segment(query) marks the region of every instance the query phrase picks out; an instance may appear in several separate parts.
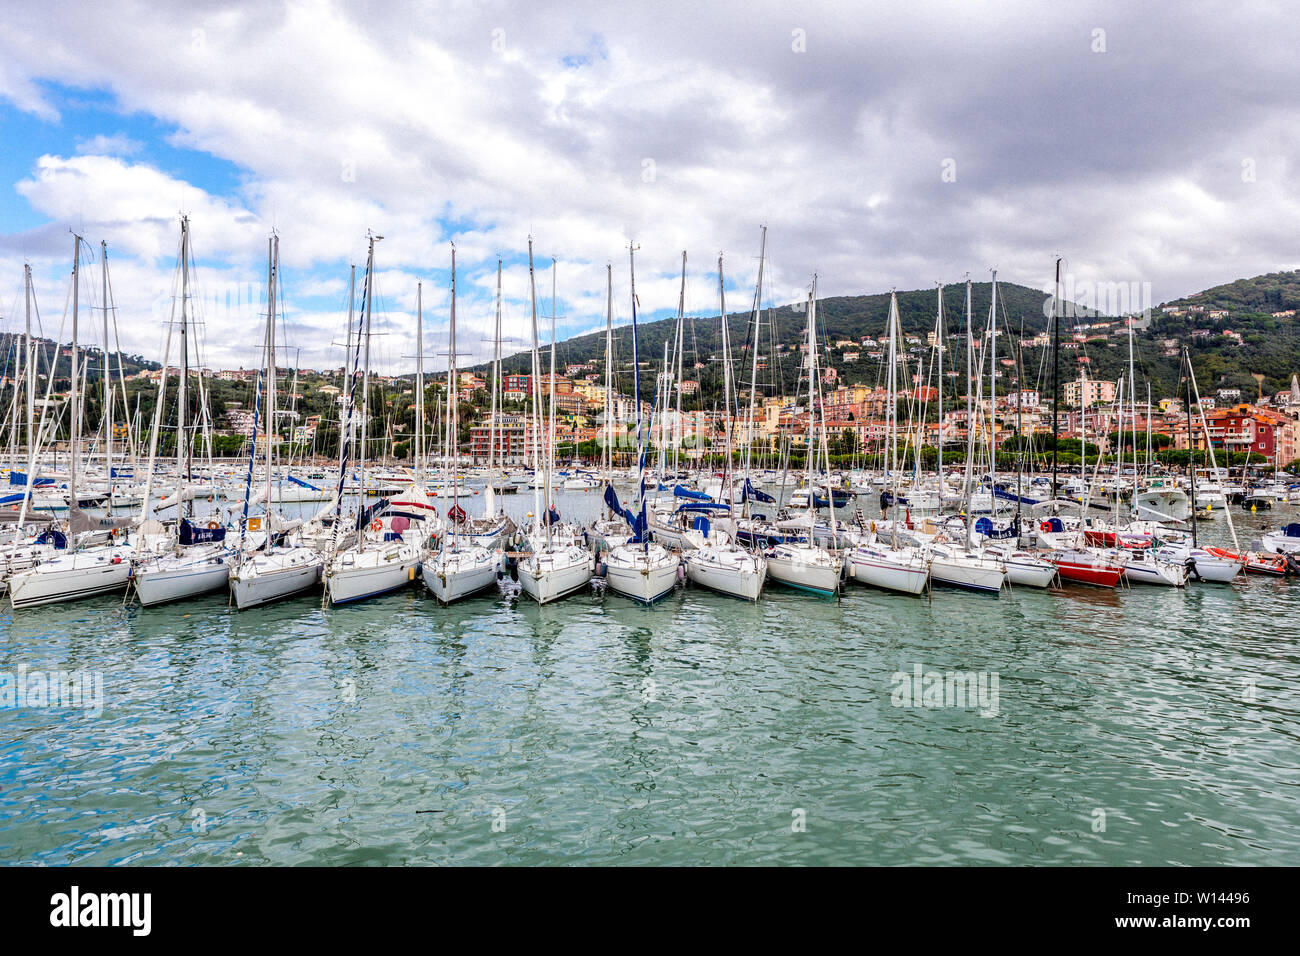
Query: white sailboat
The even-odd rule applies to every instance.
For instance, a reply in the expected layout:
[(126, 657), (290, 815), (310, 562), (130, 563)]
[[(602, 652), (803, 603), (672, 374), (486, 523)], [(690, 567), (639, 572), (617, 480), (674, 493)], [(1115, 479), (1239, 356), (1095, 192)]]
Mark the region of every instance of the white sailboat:
[[(461, 531), (467, 516), (454, 502), (447, 512), (448, 528), (439, 546), (423, 557), (421, 574), (424, 585), (444, 604), (475, 594), (496, 584), (504, 558), (500, 545), (479, 544)], [(456, 287), (455, 250), (452, 246), (448, 389), (449, 402), (446, 426), (447, 463), (454, 500), (459, 483), (457, 462), (459, 458), (458, 403), (455, 399), (457, 378), (456, 329)], [(417, 469), (421, 452), (423, 423), (417, 420)], [(417, 390), (423, 392), (423, 368), (420, 354), (417, 375)], [(422, 309), (418, 314), (419, 330), (417, 334), (418, 352), (422, 350)]]
[(886, 543), (873, 534), (873, 540), (855, 547), (848, 555), (851, 577), (860, 583), (887, 590), (916, 595), (925, 590), (930, 574), (929, 557), (918, 548), (910, 545), (900, 545), (898, 538), (899, 465), (897, 443), (897, 355), (898, 313), (896, 293), (891, 292), (887, 331), (889, 341), (888, 356), (886, 421), (888, 436), (886, 470), (891, 489), (891, 501), (895, 518), (890, 523), (890, 541)]
[[(653, 603), (671, 592), (677, 584), (680, 565), (678, 556), (657, 543), (651, 543), (646, 511), (646, 449), (643, 441), (640, 390), (639, 359), (637, 337), (637, 302), (635, 282), (634, 253), (636, 247), (633, 243), (629, 248), (631, 292), (634, 384), (634, 403), (637, 410), (636, 437), (639, 464), (637, 509), (633, 515), (625, 513), (632, 531), (630, 538), (610, 551), (605, 560), (607, 586), (615, 592), (646, 604)], [(606, 492), (606, 500), (612, 507), (618, 502), (611, 487)]]
[[(543, 430), (535, 281), (532, 241), (529, 237), (529, 269), (533, 343), (532, 348), (533, 388), (535, 427), (532, 445), (534, 474), (539, 478), (541, 487), (534, 483), (534, 523), (523, 544), (526, 553), (517, 560), (518, 579), (525, 594), (542, 605), (589, 587), (594, 569), (594, 557), (580, 542), (580, 532), (568, 526), (559, 526), (559, 515), (553, 508), (551, 494), (554, 469), (555, 377), (555, 300), (553, 274), (551, 367), (550, 382), (550, 429)], [(544, 434), (547, 446), (545, 462), (540, 447)], [(539, 494), (544, 487), (546, 504), (544, 512)]]
[[(815, 543), (817, 510), (814, 502), (810, 500), (807, 511), (808, 541), (786, 540), (765, 551), (769, 574), (772, 579), (788, 586), (823, 596), (836, 596), (839, 592), (844, 560), (836, 553)], [(807, 315), (809, 426), (806, 460), (806, 481), (810, 488), (814, 486), (817, 458), (824, 457), (829, 473), (829, 457), (825, 434), (824, 406), (820, 400), (815, 326), (817, 278), (814, 274), (806, 309)], [(826, 499), (830, 512), (830, 527), (833, 541), (837, 536), (833, 494), (828, 494)], [(817, 423), (818, 408), (822, 408), (822, 422), (819, 430)]]
[[(193, 523), (192, 509), (179, 506), (174, 547), (168, 553), (138, 554), (132, 573), (132, 582), (136, 595), (142, 606), (150, 606), (180, 600), (223, 589), (228, 585), (233, 554), (224, 542), (226, 530), (221, 526), (201, 528)], [(187, 430), (189, 359), (188, 338), (191, 260), (188, 218), (182, 218), (180, 268), (182, 279), (180, 334), (181, 372), (178, 389), (177, 416), (177, 500), (190, 501), (183, 493), (190, 488), (192, 436)]]
[[(767, 560), (760, 554), (754, 554), (739, 546), (727, 532), (714, 530), (705, 542), (685, 555), (686, 575), (695, 584), (750, 601), (758, 601), (767, 575)], [(724, 483), (727, 489), (729, 509), (734, 510), (734, 486), (729, 477), (731, 469), (731, 399), (732, 381), (722, 257), (718, 256), (718, 268), (724, 390), (724, 421), (725, 443)]]
[[(124, 589), (130, 577), (134, 546), (111, 543), (62, 552), (27, 568), (12, 573), (9, 579), (9, 596), (13, 609), (74, 600)], [(78, 398), (81, 374), (78, 369), (78, 326), (80, 295), (80, 249), (83, 239), (75, 234), (72, 276), (72, 330), (70, 390), (69, 520), (68, 533), (74, 542), (93, 529), (92, 523), (77, 507), (77, 471), (80, 452), (81, 408)], [(28, 472), (28, 482), (35, 482), (35, 469), (33, 465)]]
[(500, 548), (516, 531), (514, 522), (497, 503), (497, 490), (499, 485), (504, 487), (503, 472), (497, 461), (498, 423), (498, 398), (501, 392), (502, 261), (498, 260), (495, 319), (493, 346), (491, 407), (489, 421), (489, 453), (484, 494), (484, 509), (481, 518), (467, 517), (461, 530), (474, 544), (494, 548)]
[[(974, 421), (969, 421), (964, 488), (964, 511), (966, 516), (964, 539), (960, 541), (945, 541), (943, 534), (923, 547), (929, 560), (931, 581), (938, 585), (992, 593), (999, 592), (1006, 581), (1007, 571), (1000, 559), (978, 547), (973, 542), (972, 498), (976, 427)], [(997, 298), (996, 275), (994, 271), (992, 282), (988, 348), (981, 352), (980, 368), (976, 369), (974, 395), (968, 390), (968, 406), (976, 416), (982, 407), (983, 358), (986, 353), (990, 359), (990, 446), (995, 429), (992, 411), (996, 404), (994, 349), (996, 341), (996, 316)], [(967, 325), (967, 361), (969, 374), (973, 353), (971, 283), (968, 278), (966, 285)]]
[[(319, 552), (298, 542), (277, 543), (270, 536), (263, 548), (251, 553), (241, 546), (236, 553), (236, 565), (230, 570), (229, 582), (235, 605), (240, 610), (263, 605), (307, 591), (319, 583), (323, 569), (323, 558)], [(248, 474), (245, 483), (243, 520), (240, 529), (242, 544), (249, 531), (261, 531), (260, 523), (265, 522), (268, 536), (273, 534), (281, 520), (271, 509), (274, 483), (273, 436), (275, 432), (277, 368), (274, 333), (279, 291), (278, 236), (272, 235), (268, 255), (268, 310), (265, 351), (266, 401), (265, 504), (265, 516), (254, 524), (248, 514), (253, 475), (257, 430), (255, 417), (254, 434), (250, 449)]]
[[(336, 543), (326, 558), (324, 574), (325, 595), (332, 605), (349, 603), (381, 595), (404, 587), (414, 579), (419, 568), (423, 544), (420, 521), (413, 521), (405, 515), (384, 516), (364, 509), (358, 516), (356, 529), (339, 542), (342, 519), (340, 512), (342, 480), (346, 474), (346, 459), (344, 455), (340, 477), (340, 493), (336, 507), (334, 535)], [(369, 429), (369, 349), (374, 293), (374, 245), (379, 238), (371, 234), (364, 280), (360, 330), (357, 334), (358, 349), (364, 344), (364, 366), (360, 371), (362, 382), (360, 437), (356, 439), (358, 447), (359, 494), (364, 495), (366, 487), (366, 440)], [(349, 443), (353, 440), (351, 416), (354, 412), (354, 403), (350, 401), (344, 439)], [(349, 397), (355, 392), (358, 356), (353, 356), (353, 374)]]
[[(607, 264), (607, 320), (605, 342), (605, 391), (604, 414), (605, 433), (602, 451), (604, 487), (612, 488), (613, 472), (613, 452), (615, 433), (613, 390), (612, 299), (612, 265)], [(631, 529), (621, 515), (614, 514), (606, 498), (600, 517), (596, 518), (586, 529), (585, 538), (589, 546), (598, 552), (607, 552), (620, 545), (627, 543), (631, 536)]]

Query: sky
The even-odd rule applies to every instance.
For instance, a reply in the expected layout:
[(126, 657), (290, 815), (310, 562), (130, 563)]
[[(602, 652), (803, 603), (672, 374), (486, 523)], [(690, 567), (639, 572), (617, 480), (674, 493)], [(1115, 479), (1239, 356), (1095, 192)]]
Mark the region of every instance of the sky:
[(199, 363), (216, 368), (254, 367), (260, 362), (268, 235), (279, 235), (284, 314), (279, 337), (303, 368), (342, 365), (350, 266), (364, 267), (368, 234), (379, 234), (372, 365), (385, 372), (415, 369), (417, 288), (422, 284), (426, 368), (446, 367), (453, 243), (457, 259), (457, 354), (462, 365), (491, 355), (498, 259), (502, 261), (506, 352), (531, 342), (527, 241), (534, 240), (540, 335), (548, 342), (553, 278), (559, 339), (605, 326), (607, 266), (612, 266), (615, 323), (630, 321), (629, 244), (634, 244), (639, 317), (676, 315), (683, 251), (688, 252), (685, 305), (691, 315), (718, 314), (718, 258), (722, 256), (729, 312), (752, 303), (763, 225), (767, 227), (763, 301), (776, 305), (803, 299), (815, 272), (822, 296), (921, 288), (990, 274), (1046, 290), (1058, 254), (1071, 284), (1137, 283), (1155, 304), (1237, 278), (1300, 267), (1296, 154), (1300, 132), (1300, 22), (1284, 3), (924, 3), (518, 3), (64, 3), (10, 5), (0, 43), (0, 330), (23, 327), (23, 263), (32, 265), (42, 332), (65, 340), (74, 232), (85, 238), (82, 300), (92, 346), (102, 341), (100, 242), (105, 241), (121, 348), (160, 361), (173, 301), (181, 214), (191, 219)]

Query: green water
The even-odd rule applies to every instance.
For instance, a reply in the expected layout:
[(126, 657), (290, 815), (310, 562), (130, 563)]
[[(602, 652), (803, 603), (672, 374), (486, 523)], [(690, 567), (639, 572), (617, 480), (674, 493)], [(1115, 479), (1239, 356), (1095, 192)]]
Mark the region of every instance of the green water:
[[(146, 611), (107, 598), (0, 615), (0, 670), (97, 670), (103, 674), (104, 712), (29, 706), (0, 710), (0, 859), (6, 863), (367, 864), (629, 863), (634, 864), (1293, 864), (1300, 856), (1300, 582), (1252, 579), (1248, 585), (1046, 593), (1021, 589), (995, 597), (937, 590), (930, 602), (850, 586), (837, 603), (770, 586), (757, 606), (686, 588), (649, 610), (613, 595), (583, 594), (540, 609), (521, 596), (494, 593), (443, 609), (417, 586), (358, 606), (323, 610), (318, 595), (240, 614), (218, 596)], [(996, 717), (969, 706), (895, 707), (896, 674), (919, 666), (926, 672), (979, 672), (999, 678)]]

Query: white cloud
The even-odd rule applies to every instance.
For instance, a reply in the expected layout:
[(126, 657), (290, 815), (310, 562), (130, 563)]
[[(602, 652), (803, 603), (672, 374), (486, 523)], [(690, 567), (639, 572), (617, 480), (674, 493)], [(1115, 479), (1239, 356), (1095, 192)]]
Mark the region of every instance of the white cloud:
[[(203, 281), (261, 283), (267, 231), (278, 229), (289, 295), (307, 363), (337, 365), (348, 263), (363, 263), (367, 229), (380, 234), (378, 288), (390, 310), (383, 362), (411, 366), (415, 281), (424, 279), (427, 339), (445, 335), (450, 239), (461, 264), (458, 320), (480, 355), (493, 318), (496, 256), (505, 256), (506, 330), (520, 339), (528, 335), (527, 273), (518, 260), (532, 234), (541, 271), (556, 254), (566, 330), (600, 328), (605, 318), (605, 262), (614, 262), (616, 314), (627, 320), (627, 242), (639, 242), (638, 287), (644, 309), (676, 309), (681, 249), (690, 250), (687, 308), (705, 315), (716, 309), (716, 255), (725, 250), (731, 308), (748, 306), (761, 221), (770, 224), (767, 284), (777, 302), (798, 297), (815, 269), (825, 295), (926, 286), (997, 266), (1003, 279), (1041, 285), (1055, 253), (1065, 253), (1081, 277), (1151, 281), (1162, 299), (1220, 281), (1297, 264), (1288, 233), (1300, 209), (1290, 182), (1298, 142), (1294, 19), (1269, 5), (1247, 3), (1228, 18), (1108, 3), (1042, 17), (1033, 5), (894, 4), (859, 13), (838, 4), (577, 4), (562, 15), (521, 3), (457, 4), (377, 14), (366, 6), (294, 2), (272, 12), (257, 3), (202, 3), (151, 11), (57, 2), (10, 13), (0, 47), (0, 97), (51, 123), (62, 119), (41, 81), (110, 91), (122, 113), (143, 113), (174, 129), (167, 143), (234, 163), (241, 178), (218, 194), (142, 161), (129, 136), (97, 136), (74, 145), (79, 155), (38, 155), (16, 189), (52, 226), (3, 240), (0, 267), (14, 265), (18, 248), (40, 262), (53, 298), (66, 265), (61, 229), (108, 237), (118, 272), (139, 271), (119, 295), (147, 315), (150, 296), (169, 288), (179, 212), (190, 213)], [(237, 359), (257, 316), (222, 312), (209, 318), (213, 362)], [(1106, 24), (1108, 53), (1090, 52), (1091, 29)], [(538, 275), (543, 314), (549, 311), (549, 277)], [(943, 160), (955, 160), (956, 182), (941, 182)], [(804, 30), (807, 53), (792, 49), (792, 30)], [(1242, 160), (1254, 160), (1255, 181), (1242, 182)], [(131, 331), (143, 343), (157, 330)]]

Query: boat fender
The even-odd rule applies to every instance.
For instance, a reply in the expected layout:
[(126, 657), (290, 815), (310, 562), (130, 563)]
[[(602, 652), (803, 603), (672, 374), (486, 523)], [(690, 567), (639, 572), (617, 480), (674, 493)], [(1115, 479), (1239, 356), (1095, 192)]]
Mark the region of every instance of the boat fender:
[(679, 563), (677, 570), (677, 579), (678, 583), (684, 584), (686, 580), (686, 573), (684, 565)]

